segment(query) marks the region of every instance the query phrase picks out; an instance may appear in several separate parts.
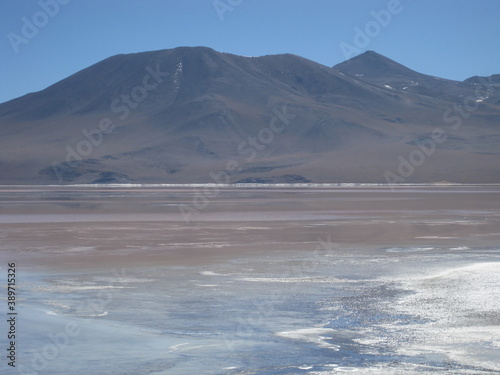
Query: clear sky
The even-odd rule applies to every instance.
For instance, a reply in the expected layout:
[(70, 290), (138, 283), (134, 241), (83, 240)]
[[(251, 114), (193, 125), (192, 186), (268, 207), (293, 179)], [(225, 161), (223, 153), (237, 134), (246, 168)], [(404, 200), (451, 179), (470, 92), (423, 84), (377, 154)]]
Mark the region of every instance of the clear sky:
[[(172, 48), (179, 46), (207, 46), (219, 51), (251, 56), (282, 53), (293, 53), (329, 66), (343, 61), (353, 53), (374, 50), (419, 72), (451, 79), (462, 80), (474, 75), (500, 74), (500, 0), (22, 0), (0, 0), (0, 102), (42, 89), (90, 65), (115, 54)], [(359, 29), (366, 35), (360, 36)]]

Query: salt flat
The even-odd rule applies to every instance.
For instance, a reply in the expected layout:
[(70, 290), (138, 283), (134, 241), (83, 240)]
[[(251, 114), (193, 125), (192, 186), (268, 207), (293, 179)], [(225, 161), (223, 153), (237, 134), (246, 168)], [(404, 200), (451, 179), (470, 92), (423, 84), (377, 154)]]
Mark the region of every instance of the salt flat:
[[(500, 317), (499, 313), (500, 249), (500, 187), (495, 185), (407, 186), (394, 189), (382, 186), (248, 187), (219, 187), (202, 205), (194, 205), (203, 187), (38, 186), (0, 188), (0, 272), (6, 273), (7, 262), (17, 262), (19, 320), (18, 363), (26, 374), (66, 374), (70, 371), (100, 374), (413, 374), (425, 372), (437, 374), (489, 374), (500, 373)], [(78, 334), (57, 345), (51, 337), (60, 337), (68, 321), (76, 326)], [(196, 213), (187, 218), (179, 207), (196, 207)], [(2, 373), (18, 373), (2, 363)], [(5, 334), (0, 335), (2, 348), (7, 345)]]

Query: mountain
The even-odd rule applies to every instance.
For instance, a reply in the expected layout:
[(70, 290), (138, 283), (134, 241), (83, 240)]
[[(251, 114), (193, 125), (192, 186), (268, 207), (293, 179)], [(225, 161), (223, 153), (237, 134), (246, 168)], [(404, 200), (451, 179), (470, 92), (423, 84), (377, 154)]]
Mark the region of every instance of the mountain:
[(464, 82), (476, 84), (481, 84), (485, 82), (487, 82), (497, 87), (500, 86), (500, 74), (496, 74), (496, 75), (487, 76), (487, 77), (476, 76), (466, 79)]
[(497, 74), (485, 77), (476, 76), (466, 79), (464, 82), (474, 87), (475, 91), (474, 95), (478, 97), (481, 102), (485, 102), (493, 104), (496, 106), (500, 106), (500, 74)]
[(392, 60), (372, 51), (368, 51), (363, 54), (341, 63), (333, 67), (338, 71), (348, 75), (357, 77), (358, 79), (391, 89), (414, 93), (440, 99), (452, 99), (464, 95), (472, 94), (471, 85), (465, 82), (454, 81), (427, 75), (416, 72)]
[(420, 74), (374, 52), (367, 52), (332, 68), (292, 54), (246, 57), (218, 52), (206, 47), (180, 47), (173, 49), (113, 56), (72, 75), (43, 90), (0, 104), (0, 184), (153, 182), (158, 183), (225, 182), (429, 182), (444, 180), (454, 182), (500, 182), (500, 139), (498, 87), (483, 80), (456, 82)]

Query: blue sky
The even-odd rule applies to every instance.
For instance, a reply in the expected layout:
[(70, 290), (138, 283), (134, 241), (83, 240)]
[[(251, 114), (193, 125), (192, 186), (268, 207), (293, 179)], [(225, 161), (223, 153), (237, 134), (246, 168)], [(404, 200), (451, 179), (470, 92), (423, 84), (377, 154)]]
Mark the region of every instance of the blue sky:
[[(347, 55), (342, 49), (351, 48), (353, 52), (374, 50), (420, 72), (451, 79), (462, 80), (474, 75), (500, 74), (500, 1), (496, 0), (49, 0), (2, 0), (0, 4), (0, 102), (42, 89), (90, 65), (115, 54), (172, 48), (179, 46), (207, 46), (220, 51), (252, 56), (282, 53), (293, 53), (330, 66), (345, 60)], [(360, 31), (368, 35), (354, 39)], [(377, 21), (374, 13), (382, 15)]]

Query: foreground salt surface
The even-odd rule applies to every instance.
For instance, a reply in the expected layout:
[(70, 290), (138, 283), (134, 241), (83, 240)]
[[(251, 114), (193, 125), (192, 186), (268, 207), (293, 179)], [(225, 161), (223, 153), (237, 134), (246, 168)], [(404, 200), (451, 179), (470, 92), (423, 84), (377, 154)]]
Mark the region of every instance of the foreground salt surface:
[(399, 346), (398, 353), (405, 355), (414, 355), (418, 353), (432, 352), (445, 354), (452, 360), (458, 363), (496, 370), (500, 373), (500, 263), (477, 263), (469, 266), (447, 269), (441, 272), (404, 282), (405, 287), (416, 292), (415, 294), (405, 297), (394, 306), (395, 310), (420, 316), (429, 321), (430, 328), (417, 325), (407, 328), (413, 332), (415, 339), (412, 344)]
[[(341, 191), (261, 193), (252, 191), (234, 192), (227, 202), (236, 205), (264, 199), (275, 208), (286, 207), (275, 215), (281, 219), (258, 226), (236, 210), (233, 221), (216, 221), (217, 212), (210, 212), (209, 220), (186, 223), (158, 222), (154, 220), (82, 221), (39, 222), (26, 216), (2, 227), (1, 267), (15, 258), (19, 271), (19, 361), (21, 372), (6, 369), (5, 373), (65, 374), (70, 373), (121, 374), (417, 374), (500, 374), (500, 283), (500, 250), (498, 245), (498, 193), (488, 188), (476, 193), (469, 188), (455, 191), (409, 191), (387, 196), (383, 192)], [(79, 328), (77, 336), (59, 342), (57, 352), (51, 346), (69, 321)], [(480, 211), (462, 207), (467, 201), (454, 203), (457, 196), (475, 198)], [(398, 214), (391, 204), (397, 201), (420, 202)], [(88, 195), (71, 200), (70, 215), (77, 201), (90, 206)], [(134, 205), (134, 200), (144, 202), (136, 193), (119, 193)], [(363, 215), (362, 210), (382, 197), (386, 201)], [(431, 192), (439, 195), (439, 201), (424, 205)], [(442, 210), (449, 193), (452, 209)], [(368, 242), (353, 244), (353, 239), (366, 237)], [(92, 206), (101, 199), (93, 191)], [(157, 191), (150, 196), (156, 205)], [(226, 204), (221, 198), (213, 207)], [(95, 219), (101, 213), (90, 210)], [(115, 192), (106, 191), (106, 199)]]
[[(461, 254), (450, 261), (451, 254), (434, 254), (426, 259), (410, 255), (397, 259), (388, 258), (382, 254), (366, 259), (355, 251), (351, 254), (325, 254), (325, 260), (315, 267), (315, 275), (306, 282), (295, 276), (302, 262), (314, 261), (296, 254), (289, 254), (289, 263), (275, 257), (234, 259), (234, 263), (212, 266), (211, 270), (199, 271), (199, 267), (131, 269), (127, 278), (108, 280), (97, 272), (92, 278), (88, 274), (68, 273), (41, 280), (35, 277), (24, 285), (25, 294), (30, 302), (23, 305), (23, 324), (29, 332), (23, 339), (28, 364), (35, 360), (49, 342), (47, 335), (61, 333), (67, 321), (76, 322), (82, 331), (42, 373), (63, 374), (68, 365), (83, 372), (90, 358), (95, 373), (105, 374), (134, 373), (142, 368), (153, 374), (219, 374), (334, 374), (341, 373), (372, 374), (414, 374), (423, 372), (465, 374), (487, 374), (500, 372), (500, 327), (498, 288), (500, 277), (500, 262), (491, 262), (491, 253)], [(424, 276), (411, 270), (420, 268), (434, 270)], [(341, 278), (330, 279), (318, 276), (334, 272)], [(355, 274), (344, 270), (357, 268)]]

